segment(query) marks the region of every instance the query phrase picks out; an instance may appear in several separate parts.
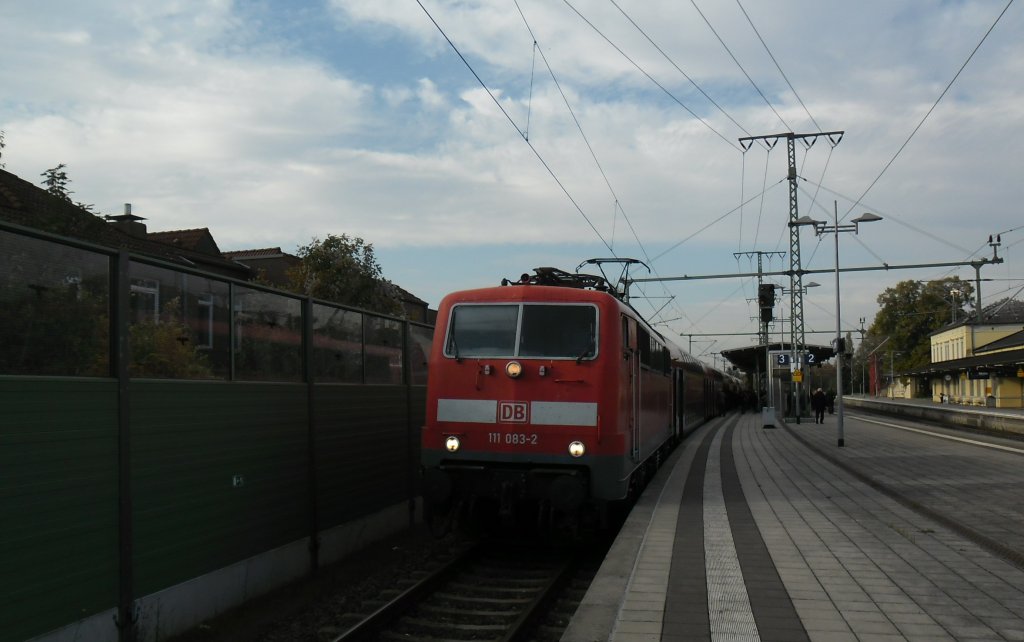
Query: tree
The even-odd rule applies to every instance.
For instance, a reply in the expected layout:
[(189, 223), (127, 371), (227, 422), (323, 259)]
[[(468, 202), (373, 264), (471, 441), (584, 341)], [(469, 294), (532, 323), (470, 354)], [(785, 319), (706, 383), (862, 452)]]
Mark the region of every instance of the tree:
[(68, 185), (70, 180), (65, 171), (66, 165), (60, 162), (56, 167), (48, 169), (40, 175), (45, 179), (39, 183), (46, 186), (46, 191), (55, 196), (67, 202), (72, 202), (70, 196), (73, 192), (68, 189)]
[(368, 244), (362, 238), (344, 235), (329, 235), (322, 241), (314, 237), (310, 244), (298, 248), (297, 255), (303, 260), (300, 265), (288, 271), (290, 286), (293, 291), (329, 301), (353, 306), (397, 316), (403, 316), (402, 307), (394, 285), (382, 277), (382, 271), (376, 260), (372, 244)]
[(164, 304), (159, 319), (148, 318), (131, 323), (129, 341), (131, 360), (129, 367), (130, 376), (135, 377), (177, 378), (182, 379), (210, 379), (215, 377), (207, 355), (196, 349), (194, 333), (182, 319), (181, 298), (176, 296)]
[[(47, 186), (47, 192), (69, 203), (73, 202), (70, 196), (73, 192), (68, 189), (68, 185), (71, 181), (64, 170), (66, 166), (63, 162), (54, 167), (47, 170), (41, 174), (45, 179), (40, 183)], [(94, 215), (98, 215), (101, 213), (94, 209), (94, 205), (81, 202), (74, 202), (74, 205)]]
[(929, 334), (955, 320), (963, 320), (965, 316), (964, 304), (969, 302), (974, 291), (972, 284), (956, 276), (932, 281), (922, 282), (912, 280), (902, 281), (880, 294), (877, 299), (880, 309), (871, 325), (858, 353), (860, 359), (865, 358), (867, 353), (876, 348), (888, 337), (885, 353), (894, 352), (893, 362), (895, 370), (910, 370), (922, 367), (930, 363), (931, 357)]

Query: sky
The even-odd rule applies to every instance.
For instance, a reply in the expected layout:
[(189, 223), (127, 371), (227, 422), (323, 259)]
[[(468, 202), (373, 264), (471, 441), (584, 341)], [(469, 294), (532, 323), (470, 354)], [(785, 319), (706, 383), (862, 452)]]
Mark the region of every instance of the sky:
[[(44, 0), (0, 3), (0, 130), (5, 131), (4, 169), (37, 184), (43, 171), (65, 162), (74, 200), (117, 215), (128, 201), (153, 231), (208, 227), (223, 251), (279, 246), (288, 252), (330, 234), (348, 234), (372, 243), (385, 276), (436, 307), (448, 291), (490, 286), (543, 265), (571, 271), (589, 257), (642, 259), (652, 271), (634, 266), (632, 278), (726, 275), (756, 272), (759, 251), (765, 273), (790, 269), (788, 144), (739, 144), (742, 137), (843, 131), (844, 135), (795, 140), (798, 214), (835, 224), (871, 211), (884, 219), (838, 235), (840, 266), (893, 268), (841, 273), (842, 331), (871, 325), (880, 292), (902, 280), (976, 276), (973, 267), (898, 269), (894, 266), (967, 261), (993, 256), (987, 236), (1001, 234), (1000, 263), (981, 269), (983, 303), (1024, 294), (1024, 164), (1024, 6), (1011, 0), (865, 0), (857, 3), (819, 0), (402, 0), (176, 0), (126, 3), (120, 0)], [(756, 344), (756, 278), (732, 277), (635, 284), (631, 302), (669, 338), (712, 364), (719, 351)], [(835, 273), (805, 274), (804, 317), (808, 343), (827, 345), (836, 327)], [(834, 270), (835, 236), (800, 231), (801, 266), (808, 270)], [(772, 325), (773, 338), (789, 333), (786, 321)], [(767, 276), (765, 280), (789, 288), (788, 276)]]

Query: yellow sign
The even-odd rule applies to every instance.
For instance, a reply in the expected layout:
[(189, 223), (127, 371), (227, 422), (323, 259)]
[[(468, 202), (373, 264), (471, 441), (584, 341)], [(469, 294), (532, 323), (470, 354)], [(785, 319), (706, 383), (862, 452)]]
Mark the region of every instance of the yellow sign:
[(792, 380), (795, 382), (802, 382), (803, 374), (801, 370), (797, 369), (792, 372)]
[(1024, 378), (1024, 368), (1019, 368), (1016, 374), (1016, 376), (1020, 378)]

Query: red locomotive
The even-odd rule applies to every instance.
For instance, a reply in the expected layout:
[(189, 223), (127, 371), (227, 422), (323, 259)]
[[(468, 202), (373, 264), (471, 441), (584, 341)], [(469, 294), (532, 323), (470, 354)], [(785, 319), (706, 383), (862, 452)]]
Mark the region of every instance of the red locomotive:
[(666, 340), (621, 299), (603, 277), (568, 273), (552, 268), (537, 268), (534, 275), (502, 286), (452, 293), (440, 303), (430, 361), (426, 418), (422, 439), (423, 493), (428, 515), (433, 518), (489, 508), (504, 519), (553, 524), (566, 520), (605, 523), (609, 507), (635, 496), (678, 439), (724, 409), (723, 375), (707, 367)]

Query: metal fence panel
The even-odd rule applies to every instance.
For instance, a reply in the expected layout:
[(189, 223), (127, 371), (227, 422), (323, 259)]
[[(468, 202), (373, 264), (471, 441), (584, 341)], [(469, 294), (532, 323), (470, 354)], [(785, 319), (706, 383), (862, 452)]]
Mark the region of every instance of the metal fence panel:
[(134, 517), (136, 594), (144, 595), (293, 541), (307, 535), (308, 457), (306, 387), (301, 385), (146, 381), (132, 383), (132, 478)]
[(0, 224), (0, 306), (13, 314), (0, 330), (0, 578), (0, 642), (25, 639), (115, 607), (130, 616), (133, 600), (404, 501), (412, 502), (418, 467), (420, 430), (425, 418), (426, 363), (432, 329), (395, 319), (320, 303), (148, 258)]
[(19, 379), (0, 377), (0, 536), (0, 641), (22, 640), (117, 605), (117, 387), (114, 381), (55, 379)]
[(408, 499), (406, 387), (402, 386), (370, 386), (317, 385), (317, 450), (316, 457), (320, 527), (326, 529)]

